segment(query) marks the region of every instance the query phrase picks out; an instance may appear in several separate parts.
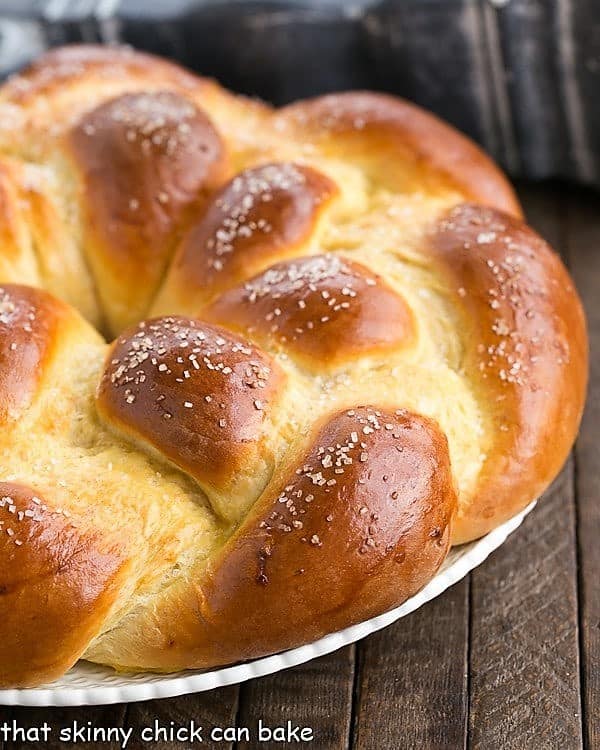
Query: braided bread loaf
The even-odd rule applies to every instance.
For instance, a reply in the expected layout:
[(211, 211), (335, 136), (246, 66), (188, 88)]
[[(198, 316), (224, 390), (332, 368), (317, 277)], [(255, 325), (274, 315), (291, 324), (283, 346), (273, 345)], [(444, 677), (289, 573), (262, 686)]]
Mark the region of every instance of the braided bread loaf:
[(0, 90), (0, 459), (0, 684), (33, 685), (59, 676), (80, 657), (121, 669), (170, 670), (223, 664), (292, 647), (393, 607), (425, 585), (441, 564), (450, 545), (474, 539), (507, 519), (544, 490), (566, 459), (580, 420), (588, 372), (584, 315), (568, 274), (554, 252), (521, 221), (519, 205), (503, 176), (474, 145), (435, 118), (393, 97), (365, 92), (326, 96), (277, 110), (234, 95), (167, 62), (125, 49), (74, 47), (52, 51)]

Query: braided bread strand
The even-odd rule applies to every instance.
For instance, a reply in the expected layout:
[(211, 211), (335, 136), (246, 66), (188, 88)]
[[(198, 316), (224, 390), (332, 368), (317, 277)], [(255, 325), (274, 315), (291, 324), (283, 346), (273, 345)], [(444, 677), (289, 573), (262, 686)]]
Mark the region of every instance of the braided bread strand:
[[(519, 206), (505, 178), (472, 143), (426, 112), (392, 97), (364, 92), (327, 96), (276, 110), (234, 95), (165, 61), (126, 49), (75, 47), (54, 50), (0, 88), (0, 193), (2, 244), (0, 255), (0, 594), (0, 684), (33, 685), (59, 676), (81, 657), (123, 669), (169, 670), (214, 666), (293, 647), (396, 606), (421, 588), (442, 564), (450, 545), (478, 538), (542, 493), (567, 457), (581, 417), (587, 377), (587, 341), (583, 311), (569, 276), (555, 253), (521, 219)], [(95, 328), (116, 339), (109, 346)]]

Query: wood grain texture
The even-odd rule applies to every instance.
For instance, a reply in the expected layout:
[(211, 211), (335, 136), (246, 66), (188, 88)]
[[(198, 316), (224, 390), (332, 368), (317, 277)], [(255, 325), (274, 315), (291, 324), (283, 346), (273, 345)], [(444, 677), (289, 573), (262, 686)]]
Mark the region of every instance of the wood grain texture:
[[(354, 681), (355, 657), (355, 646), (348, 646), (333, 653), (286, 671), (252, 681), (242, 685), (240, 699), (239, 726), (254, 729), (260, 717), (268, 727), (282, 726), (289, 720), (296, 725), (312, 727), (315, 739), (307, 746), (332, 750), (347, 750), (350, 740), (352, 697)], [(239, 747), (276, 747), (270, 744), (245, 743)]]
[(578, 505), (578, 541), (580, 576), (580, 613), (582, 656), (582, 684), (585, 719), (585, 733), (586, 747), (590, 750), (600, 747), (600, 543), (600, 442), (599, 438), (600, 424), (600, 197), (593, 192), (571, 191), (569, 203), (568, 234), (568, 249), (573, 274), (587, 311), (591, 351), (588, 402), (575, 452), (576, 466), (576, 489)]
[(467, 666), (469, 586), (468, 580), (463, 580), (441, 596), (395, 624), (369, 637), (359, 644), (358, 675), (352, 749), (357, 750), (371, 750), (375, 748), (392, 748), (396, 750), (462, 748), (466, 740), (467, 698)]
[[(217, 747), (227, 750), (232, 750), (233, 742), (224, 742), (214, 743), (210, 741), (210, 731), (215, 727), (235, 727), (239, 696), (239, 686), (235, 685), (211, 691), (164, 700), (157, 700), (129, 704), (123, 724), (136, 728), (135, 736), (128, 744), (129, 749), (148, 748), (149, 743), (141, 741), (140, 733), (141, 727), (152, 727), (156, 720), (161, 727), (169, 728), (171, 722), (182, 727), (188, 727), (191, 721), (204, 728), (202, 747)], [(197, 744), (179, 740), (171, 741), (160, 737), (158, 741), (149, 745), (157, 750), (185, 750)]]
[[(480, 750), (495, 747), (511, 750), (558, 748), (575, 749), (582, 747), (581, 705), (579, 679), (578, 612), (573, 460), (569, 461), (560, 476), (516, 534), (482, 566), (472, 573), (469, 746)], [(531, 224), (559, 250), (563, 244), (565, 227), (564, 196), (559, 192), (530, 188), (520, 191), (526, 214)]]
[(472, 574), (471, 674), (470, 687), (471, 700), (469, 725), (470, 747), (479, 750), (500, 746), (504, 750), (552, 750), (560, 748), (577, 750), (581, 745), (576, 576), (572, 461), (515, 535), (481, 567)]

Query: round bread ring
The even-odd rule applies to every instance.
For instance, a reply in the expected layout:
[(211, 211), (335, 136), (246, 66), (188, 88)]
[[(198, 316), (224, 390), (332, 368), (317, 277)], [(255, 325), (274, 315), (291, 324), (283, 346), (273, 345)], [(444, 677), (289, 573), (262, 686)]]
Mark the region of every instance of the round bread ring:
[(514, 192), (500, 171), (472, 142), (430, 114), (389, 95), (362, 92), (328, 95), (278, 109), (240, 97), (167, 61), (129, 49), (79, 46), (55, 49), (0, 87), (0, 613), (0, 686), (30, 686), (58, 677), (80, 657), (124, 670), (172, 670), (218, 666), (297, 646), (397, 606), (433, 578), (451, 546), (475, 539), (501, 524), (541, 494), (559, 471), (576, 436), (584, 403), (588, 365), (586, 323), (577, 293), (558, 255), (524, 222)]

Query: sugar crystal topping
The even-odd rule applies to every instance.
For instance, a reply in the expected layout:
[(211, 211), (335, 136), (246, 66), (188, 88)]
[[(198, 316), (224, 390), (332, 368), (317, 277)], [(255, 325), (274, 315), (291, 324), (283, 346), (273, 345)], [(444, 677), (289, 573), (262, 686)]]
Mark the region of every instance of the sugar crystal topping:
[[(381, 481), (387, 484), (389, 477), (384, 468), (370, 462), (370, 452), (374, 440), (386, 439), (383, 434), (391, 438), (390, 451), (403, 453), (402, 436), (402, 426), (399, 422), (406, 414), (405, 410), (398, 409), (392, 417), (368, 406), (345, 411), (341, 416), (343, 430), (333, 442), (317, 442), (306, 461), (296, 469), (294, 479), (282, 489), (277, 499), (277, 507), (259, 525), (267, 534), (299, 532), (299, 541), (321, 549), (326, 538), (318, 534), (306, 535), (306, 527), (311, 525), (308, 517), (318, 519), (325, 507), (323, 518), (328, 525), (336, 522), (335, 506), (323, 500), (324, 496), (333, 493), (337, 495), (345, 493), (347, 482), (363, 485), (372, 481), (372, 473), (381, 471)], [(374, 524), (377, 520), (377, 513), (362, 505), (358, 512), (367, 522), (365, 538), (361, 542), (359, 553), (363, 554), (376, 545)], [(390, 481), (390, 496), (393, 500), (398, 498), (399, 494)]]
[[(534, 253), (530, 242), (523, 242), (521, 236), (499, 219), (475, 215), (468, 217), (470, 226), (477, 228), (474, 240), (463, 240), (463, 250), (475, 253), (479, 263), (483, 264), (490, 283), (485, 291), (487, 304), (494, 314), (491, 325), (492, 341), (477, 343), (478, 365), (482, 378), (487, 379), (492, 375), (506, 385), (523, 386), (535, 391), (539, 388), (535, 375), (535, 365), (548, 347), (555, 349), (554, 363), (561, 365), (568, 361), (569, 351), (555, 334), (551, 337), (546, 316), (541, 312), (540, 305), (544, 305), (548, 292), (536, 278), (532, 268)], [(464, 220), (462, 207), (456, 207), (441, 224), (442, 231), (457, 232)], [(469, 292), (460, 286), (456, 291), (461, 299), (468, 299)], [(494, 245), (494, 257), (490, 257), (487, 246)]]
[[(191, 102), (175, 94), (168, 92), (127, 94), (103, 106), (108, 107), (110, 119), (125, 128), (125, 139), (132, 144), (138, 143), (144, 152), (149, 152), (154, 149), (164, 149), (167, 155), (172, 155), (188, 143), (193, 121), (198, 115), (198, 110)], [(96, 134), (96, 125), (89, 117), (82, 125), (83, 132), (90, 137)]]
[(304, 311), (302, 323), (286, 333), (286, 338), (290, 335), (295, 340), (299, 336), (335, 320), (337, 316), (348, 312), (367, 287), (376, 287), (379, 278), (336, 255), (327, 254), (304, 258), (293, 262), (278, 264), (244, 285), (243, 301), (251, 305), (261, 302), (269, 304), (264, 318), (273, 334), (279, 331), (283, 321), (299, 311)]
[[(0, 287), (0, 326), (5, 326), (13, 329), (17, 327), (27, 334), (33, 333), (33, 323), (36, 321), (37, 311), (35, 307), (21, 298), (16, 298), (6, 289)], [(10, 351), (15, 351), (18, 346), (17, 341), (12, 341), (9, 345)]]
[(249, 239), (255, 236), (268, 235), (274, 228), (265, 218), (260, 217), (260, 206), (271, 202), (276, 194), (286, 192), (303, 185), (306, 181), (303, 172), (295, 164), (285, 162), (249, 169), (237, 175), (215, 202), (215, 206), (221, 211), (221, 222), (206, 242), (206, 249), (210, 251), (207, 261), (208, 266), (216, 271), (221, 271), (224, 266), (224, 257), (234, 252), (236, 241), (240, 239)]
[[(202, 410), (204, 405), (215, 402), (223, 411), (228, 405), (218, 400), (226, 384), (219, 386), (212, 381), (213, 392), (206, 394), (203, 373), (210, 372), (226, 381), (234, 377), (236, 384), (249, 392), (259, 393), (268, 387), (272, 371), (265, 357), (249, 344), (226, 333), (192, 319), (166, 317), (154, 321), (140, 322), (134, 333), (119, 338), (105, 376), (113, 387), (119, 390), (126, 407), (135, 404), (143, 388), (146, 396), (151, 393), (155, 405), (167, 420), (173, 418), (172, 405), (173, 394), (178, 392), (177, 383), (182, 385), (180, 407), (186, 411)], [(253, 398), (254, 410), (261, 411), (264, 407), (265, 396)], [(217, 418), (219, 427), (228, 426), (225, 416)], [(166, 390), (160, 389), (161, 382)]]
[(61, 516), (66, 519), (71, 519), (71, 514), (64, 508), (51, 509), (38, 497), (34, 495), (29, 500), (29, 507), (18, 509), (22, 504), (11, 494), (0, 493), (0, 535), (5, 534), (15, 546), (22, 546), (29, 536), (29, 525), (34, 522), (43, 521), (46, 515)]

